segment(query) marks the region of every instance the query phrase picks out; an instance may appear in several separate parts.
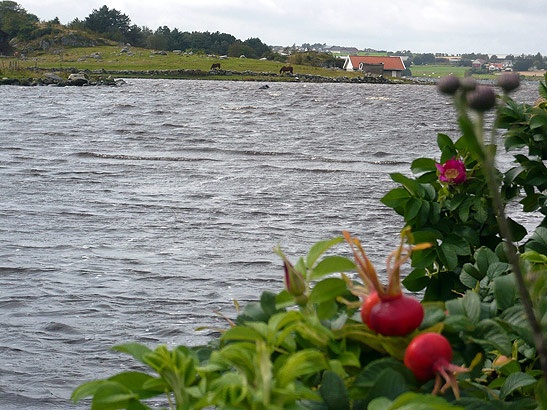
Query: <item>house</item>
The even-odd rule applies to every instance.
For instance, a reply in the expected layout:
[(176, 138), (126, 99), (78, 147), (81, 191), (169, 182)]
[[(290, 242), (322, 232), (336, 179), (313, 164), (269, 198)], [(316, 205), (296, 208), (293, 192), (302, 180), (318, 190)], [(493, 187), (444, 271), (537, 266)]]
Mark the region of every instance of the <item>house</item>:
[(472, 67), (475, 68), (481, 68), (485, 62), (485, 61), (481, 59), (477, 59), (472, 62)]
[(9, 37), (8, 33), (4, 32), (5, 31), (0, 30), (0, 55), (4, 54), (8, 54), (11, 49), (10, 45), (9, 44)]
[(403, 61), (401, 57), (387, 56), (357, 56), (353, 55), (346, 58), (343, 68), (348, 71), (360, 70), (366, 72), (375, 74), (378, 73), (378, 66), (382, 64), (382, 75), (394, 77), (402, 77), (402, 71), (406, 69)]

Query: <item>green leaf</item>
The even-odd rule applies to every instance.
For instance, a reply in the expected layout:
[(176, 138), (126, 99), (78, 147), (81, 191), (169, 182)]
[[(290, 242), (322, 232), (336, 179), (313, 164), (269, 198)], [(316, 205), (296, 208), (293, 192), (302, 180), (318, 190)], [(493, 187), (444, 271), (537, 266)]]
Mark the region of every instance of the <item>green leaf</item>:
[(516, 297), (516, 286), (513, 274), (497, 277), (494, 281), (494, 294), (497, 306), (502, 310), (505, 310), (513, 305)]
[(130, 355), (142, 363), (147, 363), (144, 361), (144, 357), (146, 354), (151, 352), (151, 349), (141, 344), (137, 343), (127, 343), (119, 345), (113, 347), (112, 350), (114, 350), (126, 353)]
[(314, 287), (311, 293), (310, 297), (310, 301), (317, 304), (322, 303), (326, 301), (335, 299), (338, 295), (339, 296), (343, 294), (347, 291), (347, 286), (345, 281), (341, 279), (337, 278), (327, 278), (317, 283)]
[(474, 257), (476, 261), (476, 265), (481, 274), (486, 275), (488, 270), (489, 265), (499, 261), (499, 259), (495, 253), (490, 249), (485, 247), (481, 247), (475, 252)]
[(531, 130), (538, 128), (540, 128), (547, 125), (547, 115), (542, 115), (538, 114), (534, 115), (531, 117), (529, 125)]
[(276, 303), (276, 296), (273, 292), (264, 291), (261, 296), (260, 300), (260, 304), (262, 309), (266, 314), (269, 317), (273, 315), (277, 312)]
[(475, 266), (469, 263), (465, 263), (462, 269), (462, 270), (467, 274), (473, 277), (474, 278), (478, 281), (482, 280), (486, 275), (486, 273), (481, 273), (477, 268), (476, 270)]
[(525, 227), (521, 225), (512, 219), (511, 218), (507, 218), (510, 228), (512, 236), (512, 240), (517, 242), (521, 240), (527, 235), (527, 231)]
[(137, 399), (137, 395), (125, 387), (118, 383), (109, 381), (100, 386), (94, 395), (92, 401), (91, 410), (114, 410), (126, 408), (131, 400)]
[(453, 142), (449, 136), (445, 134), (439, 133), (437, 136), (437, 143), (441, 151), (446, 147), (453, 149), (455, 148)]
[(403, 205), (411, 198), (411, 194), (407, 190), (403, 188), (395, 188), (388, 192), (381, 200), (382, 203), (389, 207), (394, 208)]
[(509, 270), (510, 266), (508, 263), (500, 262), (494, 262), (489, 265), (487, 271), (487, 275), (491, 280), (503, 274)]
[(367, 410), (385, 410), (393, 408), (391, 407), (392, 401), (388, 399), (385, 397), (380, 397), (373, 399), (368, 405)]
[(537, 381), (535, 378), (525, 373), (517, 372), (509, 375), (500, 390), (500, 398), (503, 399), (507, 398), (508, 396), (516, 390), (523, 387), (530, 386), (536, 383)]
[(440, 204), (436, 202), (432, 202), (431, 205), (429, 220), (430, 220), (431, 224), (436, 225), (439, 223), (441, 214), (441, 208)]
[(316, 266), (313, 270), (311, 275), (311, 279), (314, 280), (319, 278), (328, 274), (342, 272), (352, 271), (356, 268), (353, 262), (347, 258), (339, 256), (330, 256), (325, 258), (320, 262)]
[(413, 196), (418, 197), (423, 197), (425, 194), (423, 187), (415, 181), (407, 177), (400, 173), (391, 173), (390, 176), (392, 180), (404, 186)]
[[(403, 410), (464, 410), (464, 408), (447, 402), (443, 397), (433, 396), (430, 394), (421, 394), (412, 392), (408, 392), (401, 395), (395, 400), (393, 401), (392, 406), (385, 410), (396, 410), (394, 409)], [(480, 410), (478, 409), (472, 408), (475, 410)]]
[(306, 262), (308, 268), (312, 268), (314, 264), (315, 264), (317, 260), (322, 254), (333, 246), (343, 241), (343, 237), (339, 237), (332, 239), (318, 242), (313, 245), (308, 253)]
[(450, 244), (445, 244), (443, 243), (440, 247), (436, 248), (440, 250), (439, 254), (438, 254), (441, 260), (448, 270), (453, 270), (457, 267), (458, 263), (458, 257), (456, 252)]
[(504, 144), (505, 148), (508, 152), (512, 150), (520, 149), (526, 146), (526, 143), (520, 136), (514, 135), (506, 138)]
[(354, 385), (360, 387), (372, 387), (385, 369), (389, 369), (403, 375), (408, 384), (414, 384), (415, 380), (413, 375), (408, 368), (405, 367), (403, 363), (390, 357), (385, 357), (373, 361), (368, 364), (355, 379)]
[(240, 325), (238, 326), (232, 327), (223, 333), (221, 337), (222, 340), (246, 340), (251, 341), (262, 340), (263, 338), (261, 334), (255, 330), (245, 326)]
[(405, 380), (401, 374), (389, 368), (382, 370), (366, 398), (369, 401), (378, 397), (384, 397), (393, 400), (408, 390)]
[(318, 372), (327, 368), (327, 364), (322, 354), (317, 349), (304, 349), (293, 354), (287, 359), (276, 373), (277, 379), (280, 387), (284, 387), (296, 379), (303, 376)]
[(321, 385), (319, 389), (322, 398), (331, 410), (349, 410), (350, 408), (349, 396), (344, 382), (340, 376), (332, 371), (328, 370), (324, 372)]
[(466, 315), (473, 323), (477, 323), (479, 321), (481, 308), (480, 302), (480, 298), (478, 294), (472, 291), (467, 291), (462, 301), (464, 310)]
[(432, 248), (420, 251), (413, 252), (411, 258), (412, 262), (411, 266), (417, 269), (430, 267), (436, 261), (437, 257), (437, 252), (435, 248)]
[(427, 275), (427, 271), (423, 268), (419, 268), (413, 270), (410, 274), (403, 279), (402, 283), (406, 289), (412, 292), (417, 292), (425, 288), (429, 284), (430, 279)]
[(528, 242), (526, 243), (525, 248), (528, 251), (535, 251), (541, 254), (547, 255), (547, 227), (539, 226), (535, 231)]
[(451, 247), (457, 255), (467, 256), (471, 254), (470, 246), (467, 241), (460, 237), (455, 235), (448, 235), (443, 239), (443, 244), (447, 244), (451, 246)]
[(422, 200), (418, 198), (412, 198), (405, 204), (404, 217), (405, 221), (408, 222), (412, 221), (417, 216), (422, 204)]
[(144, 373), (133, 371), (123, 372), (113, 376), (107, 380), (118, 383), (126, 387), (131, 391), (137, 394), (139, 399), (148, 398), (163, 394), (165, 391), (165, 386), (161, 380)]
[(437, 162), (432, 159), (428, 158), (418, 158), (413, 161), (411, 165), (411, 169), (413, 173), (420, 173), (427, 172), (436, 171), (436, 163)]
[(77, 387), (74, 391), (71, 396), (71, 400), (75, 403), (84, 398), (90, 396), (94, 395), (101, 386), (108, 382), (105, 380), (96, 380), (89, 382), (85, 383)]

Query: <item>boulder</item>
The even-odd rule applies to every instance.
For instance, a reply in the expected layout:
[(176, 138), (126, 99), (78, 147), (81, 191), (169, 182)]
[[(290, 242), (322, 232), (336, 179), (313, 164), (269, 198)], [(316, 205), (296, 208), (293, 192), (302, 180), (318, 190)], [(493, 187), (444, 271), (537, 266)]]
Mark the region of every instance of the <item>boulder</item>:
[(54, 73), (48, 72), (49, 73), (45, 73), (43, 77), (43, 83), (46, 84), (59, 84), (64, 83), (64, 79), (58, 75)]
[(68, 85), (79, 86), (88, 85), (89, 81), (86, 74), (82, 72), (74, 74), (70, 74), (68, 78)]

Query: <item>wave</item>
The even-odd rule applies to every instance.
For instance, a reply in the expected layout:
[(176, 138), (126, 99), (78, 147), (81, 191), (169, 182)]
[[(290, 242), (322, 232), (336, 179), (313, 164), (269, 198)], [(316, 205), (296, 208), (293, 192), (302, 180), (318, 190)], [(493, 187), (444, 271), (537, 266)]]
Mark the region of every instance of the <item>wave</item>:
[(212, 161), (219, 161), (212, 158), (194, 158), (178, 157), (156, 156), (142, 156), (138, 155), (116, 154), (97, 153), (91, 152), (80, 152), (73, 154), (79, 157), (86, 158), (93, 158), (110, 159), (123, 160), (146, 161), (150, 161), (189, 162)]

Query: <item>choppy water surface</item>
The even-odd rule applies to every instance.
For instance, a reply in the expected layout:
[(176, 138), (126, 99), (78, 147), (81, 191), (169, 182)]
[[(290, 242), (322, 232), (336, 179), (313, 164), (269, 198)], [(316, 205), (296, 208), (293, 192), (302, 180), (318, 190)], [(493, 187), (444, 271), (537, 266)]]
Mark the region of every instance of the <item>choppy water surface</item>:
[[(395, 243), (403, 221), (378, 201), (392, 186), (388, 172), (409, 172), (410, 162), (417, 157), (438, 155), (435, 142), (437, 131), (457, 136), (454, 112), (448, 101), (429, 85), (272, 84), (268, 90), (259, 90), (259, 83), (133, 80), (119, 88), (0, 87), (0, 409), (72, 409), (67, 397), (79, 383), (108, 376), (135, 363), (108, 348), (123, 342), (137, 341), (150, 346), (205, 343), (212, 335), (193, 330), (200, 325), (224, 326), (225, 322), (214, 311), (234, 317), (233, 298), (244, 304), (266, 290), (278, 291), (282, 286), (282, 268), (271, 248), (279, 244), (293, 260), (318, 240), (333, 238), (346, 228), (362, 239), (371, 259), (380, 266)], [(537, 84), (526, 84), (515, 99), (532, 103), (536, 96)]]

